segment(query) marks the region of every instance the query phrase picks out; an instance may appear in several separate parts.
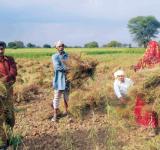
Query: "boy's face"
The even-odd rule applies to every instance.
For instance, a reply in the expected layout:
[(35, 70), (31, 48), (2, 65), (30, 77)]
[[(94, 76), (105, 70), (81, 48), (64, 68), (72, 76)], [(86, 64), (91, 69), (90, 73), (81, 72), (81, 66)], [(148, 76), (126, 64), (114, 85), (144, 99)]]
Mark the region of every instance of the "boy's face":
[(57, 52), (61, 52), (60, 53), (64, 51), (64, 45), (63, 44), (55, 48), (59, 51)]
[(5, 51), (5, 48), (1, 46), (0, 47), (0, 56), (3, 56)]

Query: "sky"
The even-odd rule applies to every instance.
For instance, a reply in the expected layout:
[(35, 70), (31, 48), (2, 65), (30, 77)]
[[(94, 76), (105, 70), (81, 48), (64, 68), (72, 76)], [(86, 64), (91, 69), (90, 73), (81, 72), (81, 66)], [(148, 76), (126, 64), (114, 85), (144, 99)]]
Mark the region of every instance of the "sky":
[(116, 40), (122, 43), (130, 43), (134, 44), (132, 35), (129, 32), (127, 25), (129, 20), (134, 17), (141, 16), (147, 16), (151, 15), (156, 17), (156, 19), (160, 21), (160, 0), (62, 0), (0, 0), (0, 40), (8, 42), (17, 40), (21, 40), (26, 44), (30, 42), (41, 46), (46, 43), (53, 45), (54, 41), (61, 40), (67, 45), (74, 46), (83, 46), (86, 42), (97, 41), (101, 45), (108, 43), (112, 40)]

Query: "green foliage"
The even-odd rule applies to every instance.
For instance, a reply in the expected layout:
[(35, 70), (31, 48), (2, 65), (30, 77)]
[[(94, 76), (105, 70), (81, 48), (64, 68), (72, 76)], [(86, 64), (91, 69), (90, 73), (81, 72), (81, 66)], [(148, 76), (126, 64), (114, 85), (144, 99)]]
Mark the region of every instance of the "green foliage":
[(50, 48), (52, 47), (48, 44), (45, 44), (44, 43), (43, 48)]
[(10, 137), (9, 142), (9, 144), (13, 146), (14, 150), (17, 150), (18, 146), (22, 143), (22, 136), (18, 135), (14, 135), (14, 134)]
[(95, 48), (99, 47), (98, 43), (95, 41), (87, 43), (83, 46), (86, 48)]
[(122, 44), (120, 42), (116, 41), (112, 41), (110, 42), (106, 45), (103, 46), (107, 47), (122, 47)]
[(9, 42), (8, 44), (8, 48), (11, 48), (15, 49), (16, 47), (16, 43), (14, 42)]
[(130, 33), (134, 35), (134, 39), (137, 43), (138, 41), (139, 46), (140, 46), (144, 45), (142, 46), (146, 47), (146, 44), (152, 39), (150, 38), (155, 38), (158, 33), (159, 33), (158, 28), (160, 28), (160, 22), (153, 16), (139, 16), (134, 18), (133, 18), (128, 22), (128, 26)]
[(35, 44), (29, 43), (27, 44), (27, 48), (35, 48), (37, 46)]
[(21, 41), (16, 41), (14, 42), (9, 42), (8, 44), (8, 48), (14, 48), (12, 49), (20, 48), (24, 48), (25, 47), (23, 42)]

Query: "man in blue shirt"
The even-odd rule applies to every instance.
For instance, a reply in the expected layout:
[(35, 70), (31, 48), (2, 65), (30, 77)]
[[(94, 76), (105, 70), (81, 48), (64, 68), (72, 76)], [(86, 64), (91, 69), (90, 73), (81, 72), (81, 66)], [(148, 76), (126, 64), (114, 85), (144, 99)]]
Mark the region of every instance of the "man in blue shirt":
[(68, 101), (68, 97), (69, 91), (67, 86), (67, 82), (66, 75), (68, 69), (66, 65), (66, 63), (68, 59), (68, 55), (64, 50), (64, 43), (61, 41), (57, 41), (55, 45), (56, 49), (57, 49), (57, 53), (53, 55), (52, 54), (52, 59), (54, 70), (53, 86), (54, 90), (54, 96), (53, 103), (54, 111), (54, 115), (52, 119), (52, 121), (57, 121), (57, 115), (59, 107), (59, 104), (60, 100), (62, 94), (64, 99), (64, 104), (65, 110), (64, 115), (67, 115)]

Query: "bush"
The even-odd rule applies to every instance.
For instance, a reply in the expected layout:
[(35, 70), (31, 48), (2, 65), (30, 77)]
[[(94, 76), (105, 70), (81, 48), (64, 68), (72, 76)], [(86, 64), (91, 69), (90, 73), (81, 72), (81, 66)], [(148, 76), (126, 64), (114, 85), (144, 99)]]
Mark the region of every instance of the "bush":
[(27, 44), (27, 48), (35, 48), (37, 46), (35, 44), (29, 43)]
[(122, 47), (122, 44), (120, 42), (116, 41), (112, 41), (110, 42), (105, 46), (108, 47)]
[(45, 44), (44, 43), (43, 48), (50, 48), (52, 47), (48, 44)]
[(23, 42), (21, 41), (16, 41), (14, 42), (9, 42), (8, 44), (8, 48), (15, 48), (13, 49), (20, 48), (24, 48), (25, 47)]
[(97, 42), (94, 41), (92, 42), (87, 43), (83, 46), (86, 48), (98, 48), (99, 46)]

